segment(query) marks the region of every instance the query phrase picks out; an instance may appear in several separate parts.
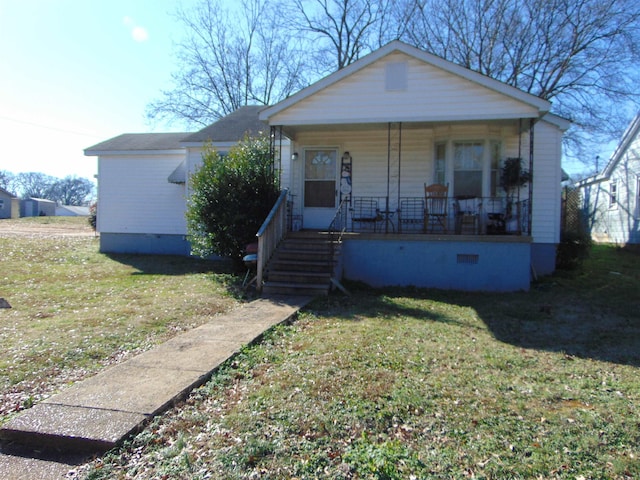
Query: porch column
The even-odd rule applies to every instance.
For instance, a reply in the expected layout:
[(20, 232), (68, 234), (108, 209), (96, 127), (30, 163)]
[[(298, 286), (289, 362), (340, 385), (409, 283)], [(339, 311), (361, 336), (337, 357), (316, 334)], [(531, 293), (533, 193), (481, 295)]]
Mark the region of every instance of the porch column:
[(529, 167), (530, 183), (528, 191), (528, 213), (527, 226), (529, 235), (532, 235), (532, 204), (534, 181), (534, 129), (535, 119), (531, 118), (530, 120), (529, 133), (530, 131), (529, 146)]

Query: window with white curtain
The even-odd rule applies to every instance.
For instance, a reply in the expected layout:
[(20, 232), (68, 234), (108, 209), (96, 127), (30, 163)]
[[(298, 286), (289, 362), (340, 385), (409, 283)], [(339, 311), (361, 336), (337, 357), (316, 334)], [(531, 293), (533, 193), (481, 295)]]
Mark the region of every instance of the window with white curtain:
[(482, 186), (482, 180), (485, 143), (482, 141), (471, 141), (467, 142), (454, 142), (453, 151), (453, 196), (472, 196), (481, 197), (483, 193)]

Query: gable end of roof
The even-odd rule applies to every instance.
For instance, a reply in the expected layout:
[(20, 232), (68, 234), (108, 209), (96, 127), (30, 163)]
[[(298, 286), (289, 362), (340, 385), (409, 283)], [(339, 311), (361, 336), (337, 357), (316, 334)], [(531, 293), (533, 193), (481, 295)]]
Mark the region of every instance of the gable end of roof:
[(358, 71), (395, 52), (399, 52), (439, 68), (452, 74), (537, 108), (541, 116), (549, 112), (551, 106), (550, 102), (534, 95), (525, 92), (500, 81), (469, 69), (424, 51), (398, 40), (394, 40), (376, 51), (372, 52), (344, 68), (333, 73), (282, 101), (270, 107), (265, 108), (260, 114), (260, 120), (267, 121), (272, 116), (353, 74)]

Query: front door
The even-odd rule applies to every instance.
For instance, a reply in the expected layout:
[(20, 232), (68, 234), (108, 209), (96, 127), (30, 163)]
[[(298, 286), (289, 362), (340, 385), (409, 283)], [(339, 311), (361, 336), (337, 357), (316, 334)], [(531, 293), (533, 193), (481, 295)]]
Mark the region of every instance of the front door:
[(304, 228), (327, 229), (335, 213), (337, 197), (336, 179), (337, 175), (337, 162), (338, 150), (329, 148), (321, 149), (305, 149), (304, 166)]

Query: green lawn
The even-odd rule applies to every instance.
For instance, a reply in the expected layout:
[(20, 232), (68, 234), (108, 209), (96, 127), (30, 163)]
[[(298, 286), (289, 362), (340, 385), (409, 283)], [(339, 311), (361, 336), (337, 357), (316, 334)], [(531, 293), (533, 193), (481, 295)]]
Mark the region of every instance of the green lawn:
[(91, 479), (133, 478), (236, 479), (329, 478), (333, 479), (512, 478), (623, 479), (640, 477), (640, 314), (640, 255), (619, 249), (597, 246), (582, 270), (541, 280), (528, 293), (488, 294), (406, 289), (375, 291), (351, 285), (352, 297), (337, 295), (313, 303), (290, 325), (273, 329), (260, 344), (248, 347), (177, 408), (160, 417), (131, 442), (96, 461), (82, 474)]
[[(239, 279), (218, 264), (180, 257), (105, 255), (98, 253), (98, 240), (92, 236), (40, 236), (0, 236), (0, 296), (8, 301), (13, 308), (0, 310), (0, 424), (20, 409), (31, 406), (69, 382), (76, 381), (105, 367), (144, 350), (180, 332), (208, 321), (212, 316), (238, 303), (232, 292)], [(16, 228), (44, 225), (76, 231), (80, 221), (86, 223), (86, 219), (43, 218), (9, 221)]]

